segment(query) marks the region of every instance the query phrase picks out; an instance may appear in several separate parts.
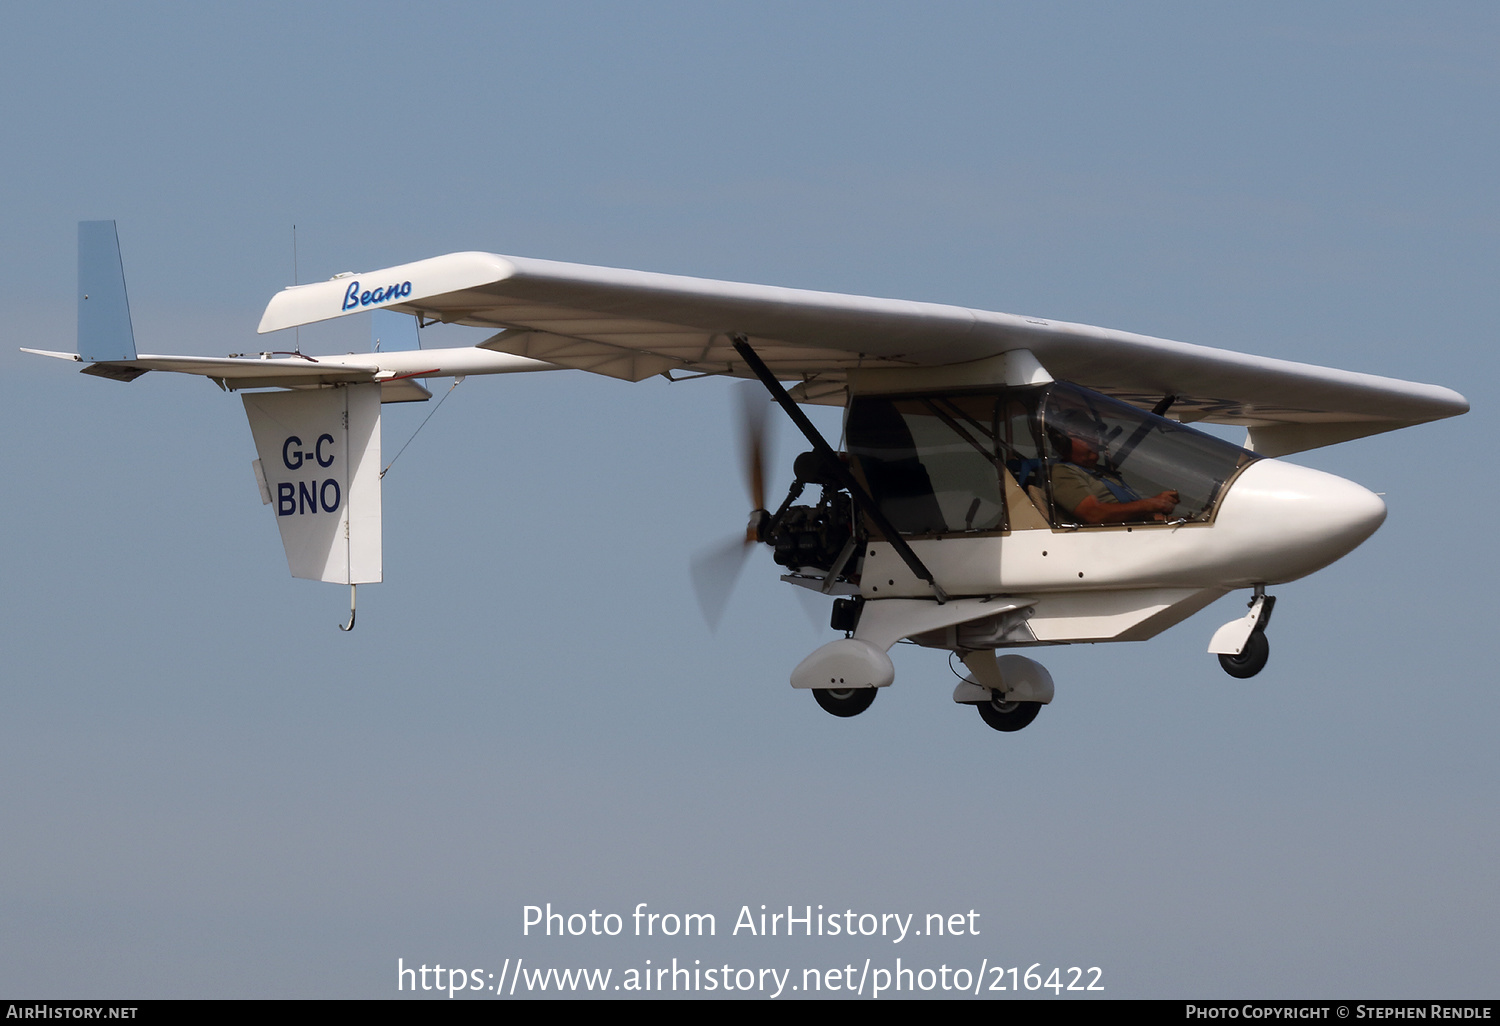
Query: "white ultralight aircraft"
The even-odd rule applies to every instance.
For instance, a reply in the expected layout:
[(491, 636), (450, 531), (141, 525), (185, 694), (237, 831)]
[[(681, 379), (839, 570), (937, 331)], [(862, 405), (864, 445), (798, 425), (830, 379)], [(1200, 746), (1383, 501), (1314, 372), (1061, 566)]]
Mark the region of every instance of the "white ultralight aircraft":
[[(1464, 413), (1468, 402), (1450, 389), (1219, 350), (1102, 328), (942, 305), (851, 296), (468, 252), (288, 288), (271, 298), (258, 328), (262, 334), (361, 312), (377, 312), (375, 351), (336, 357), (272, 352), (219, 358), (136, 354), (114, 222), (79, 224), (78, 353), (26, 351), (86, 363), (83, 372), (126, 381), (152, 370), (199, 374), (242, 396), (259, 457), (253, 464), (264, 502), (273, 507), (293, 576), (347, 584), (352, 586), (381, 581), (380, 404), (428, 400), (423, 379), (572, 368), (624, 379), (714, 375), (757, 379), (813, 446), (795, 461), (793, 486), (774, 512), (765, 501), (761, 431), (752, 415), (747, 448), (753, 510), (745, 538), (693, 568), (707, 616), (715, 620), (745, 553), (758, 542), (770, 546), (787, 582), (833, 598), (831, 626), (846, 635), (815, 650), (794, 669), (790, 680), (838, 717), (858, 715), (895, 676), (888, 649), (902, 639), (956, 654), (969, 672), (952, 694), (999, 731), (1021, 730), (1054, 695), (1053, 681), (1041, 663), (1000, 649), (1151, 638), (1234, 589), (1253, 589), (1247, 614), (1220, 627), (1207, 646), (1233, 677), (1252, 677), (1267, 661), (1266, 627), (1275, 601), (1264, 589), (1317, 571), (1360, 545), (1385, 519), (1382, 499), (1358, 485), (1275, 457)], [(434, 321), (498, 330), (474, 348), (392, 348), (385, 340)], [(806, 418), (798, 403), (844, 406), (846, 451), (835, 452)], [(1247, 427), (1243, 449), (1187, 425), (1198, 421)], [(809, 484), (820, 492), (812, 504), (797, 504)]]

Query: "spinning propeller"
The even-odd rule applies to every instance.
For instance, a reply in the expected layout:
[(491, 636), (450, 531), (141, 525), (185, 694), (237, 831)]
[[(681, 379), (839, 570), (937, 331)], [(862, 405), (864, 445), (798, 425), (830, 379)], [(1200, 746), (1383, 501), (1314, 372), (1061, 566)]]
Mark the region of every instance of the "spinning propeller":
[(747, 491), (753, 509), (745, 531), (702, 551), (691, 559), (691, 577), (700, 608), (711, 630), (717, 628), (739, 575), (752, 548), (759, 541), (757, 528), (766, 511), (766, 462), (769, 445), (769, 401), (762, 390), (747, 380), (736, 387), (740, 409), (740, 449)]

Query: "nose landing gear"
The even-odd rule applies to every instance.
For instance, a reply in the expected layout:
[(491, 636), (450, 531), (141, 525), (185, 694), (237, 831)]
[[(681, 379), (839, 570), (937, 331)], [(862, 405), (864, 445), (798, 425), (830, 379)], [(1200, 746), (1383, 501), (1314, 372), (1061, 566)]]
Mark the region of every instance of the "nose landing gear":
[(1220, 627), (1209, 644), (1208, 652), (1217, 654), (1221, 666), (1226, 673), (1238, 679), (1248, 679), (1259, 673), (1267, 663), (1269, 656), (1269, 643), (1264, 632), (1268, 624), (1276, 597), (1265, 595), (1264, 585), (1256, 585), (1247, 615)]
[(1262, 630), (1253, 630), (1241, 651), (1238, 655), (1219, 653), (1218, 659), (1221, 666), (1230, 676), (1240, 679), (1248, 679), (1259, 673), (1267, 663), (1269, 656), (1269, 642)]

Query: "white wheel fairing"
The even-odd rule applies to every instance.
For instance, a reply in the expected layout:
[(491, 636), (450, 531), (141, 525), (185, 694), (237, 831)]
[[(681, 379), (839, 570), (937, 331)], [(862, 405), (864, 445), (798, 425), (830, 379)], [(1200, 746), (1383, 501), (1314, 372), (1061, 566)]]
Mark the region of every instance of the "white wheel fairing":
[(802, 661), (792, 673), (791, 681), (793, 688), (827, 690), (886, 687), (893, 682), (895, 673), (894, 666), (886, 652), (866, 641), (853, 638), (842, 638), (822, 646)]

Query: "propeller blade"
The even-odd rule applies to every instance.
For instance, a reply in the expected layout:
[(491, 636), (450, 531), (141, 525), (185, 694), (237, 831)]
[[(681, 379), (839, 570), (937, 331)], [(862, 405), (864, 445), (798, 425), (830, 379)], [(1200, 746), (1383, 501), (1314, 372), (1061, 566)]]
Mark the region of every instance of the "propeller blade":
[(768, 416), (771, 400), (755, 382), (742, 382), (738, 389), (741, 418), (740, 442), (748, 495), (754, 510), (766, 510), (766, 464), (770, 440), (770, 422)]
[(735, 536), (692, 557), (690, 568), (695, 594), (705, 620), (711, 631), (715, 630), (721, 620), (734, 587), (754, 542)]
[[(716, 630), (722, 618), (735, 585), (750, 552), (757, 542), (757, 518), (752, 517), (743, 536), (732, 537), (695, 555), (690, 562), (691, 577), (698, 603), (710, 630)], [(770, 441), (769, 398), (755, 382), (741, 382), (737, 390), (740, 419), (739, 441), (746, 486), (753, 510), (764, 511), (766, 506), (766, 465)]]

